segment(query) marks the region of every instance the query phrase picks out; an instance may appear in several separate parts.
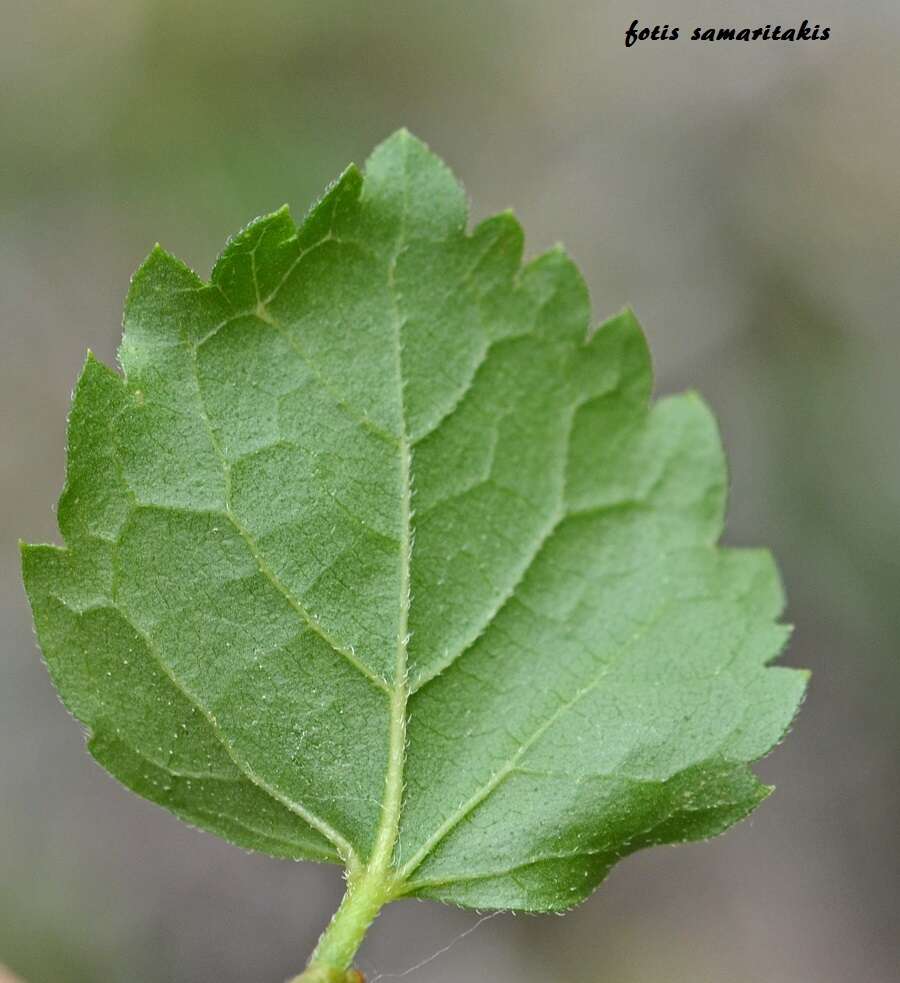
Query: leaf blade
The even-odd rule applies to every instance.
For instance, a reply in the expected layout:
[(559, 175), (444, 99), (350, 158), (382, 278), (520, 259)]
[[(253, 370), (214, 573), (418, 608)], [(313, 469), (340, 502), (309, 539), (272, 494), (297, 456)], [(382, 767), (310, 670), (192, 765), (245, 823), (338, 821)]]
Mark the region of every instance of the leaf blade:
[[(355, 871), (368, 864), (393, 890), (474, 906), (558, 911), (588, 895), (618, 858), (645, 845), (712, 836), (741, 818), (768, 793), (747, 768), (782, 738), (803, 695), (804, 675), (766, 666), (784, 644), (782, 587), (766, 553), (719, 550), (727, 478), (715, 422), (691, 394), (650, 404), (652, 377), (644, 336), (630, 310), (591, 330), (589, 297), (578, 270), (560, 248), (522, 265), (522, 229), (509, 213), (467, 230), (466, 196), (445, 164), (403, 130), (374, 151), (363, 172), (349, 167), (297, 227), (286, 208), (254, 222), (228, 243), (207, 284), (158, 247), (137, 273), (126, 302), (121, 378), (89, 358), (72, 407), (67, 485), (59, 506), (66, 549), (26, 548), (23, 563), (41, 645), (64, 701), (92, 731), (91, 752), (126, 784), (197, 825), (274, 855), (343, 860)], [(185, 751), (153, 736), (186, 732)]]

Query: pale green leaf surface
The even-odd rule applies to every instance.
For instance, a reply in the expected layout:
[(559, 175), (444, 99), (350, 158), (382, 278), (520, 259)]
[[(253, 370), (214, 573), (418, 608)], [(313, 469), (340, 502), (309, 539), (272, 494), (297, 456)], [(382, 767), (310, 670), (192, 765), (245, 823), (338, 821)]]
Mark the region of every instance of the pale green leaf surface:
[(767, 553), (718, 549), (727, 480), (715, 425), (698, 397), (687, 395), (650, 404), (651, 371), (642, 333), (629, 311), (591, 331), (588, 296), (579, 272), (560, 249), (522, 266), (522, 232), (512, 215), (499, 215), (468, 232), (464, 194), (444, 164), (403, 131), (378, 148), (362, 174), (351, 166), (297, 228), (286, 209), (255, 222), (228, 244), (207, 285), (158, 247), (135, 275), (126, 305), (120, 376), (89, 357), (75, 393), (70, 423), (67, 481), (58, 512), (66, 547), (24, 547), (24, 570), (42, 650), (65, 704), (89, 728), (91, 753), (124, 784), (189, 821), (247, 847), (279, 855), (367, 864), (392, 801), (402, 802), (389, 842), (404, 892), (482, 908), (562, 909), (587, 896), (617, 859), (642, 846), (714, 836), (747, 814), (767, 793), (746, 767), (780, 741), (803, 694), (804, 673), (767, 667), (785, 641), (778, 576)]

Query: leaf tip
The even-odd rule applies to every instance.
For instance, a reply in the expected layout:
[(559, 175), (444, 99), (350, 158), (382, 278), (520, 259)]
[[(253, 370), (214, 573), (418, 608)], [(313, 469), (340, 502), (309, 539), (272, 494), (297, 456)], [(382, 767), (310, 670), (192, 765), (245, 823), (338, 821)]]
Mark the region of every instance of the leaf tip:
[[(157, 279), (168, 281), (179, 280), (178, 286), (183, 286), (186, 278), (189, 282), (190, 286), (202, 287), (202, 281), (185, 263), (167, 250), (157, 241), (132, 276), (129, 297), (146, 281)], [(129, 302), (126, 298), (126, 307)]]
[(613, 316), (610, 320), (619, 320), (626, 326), (633, 330), (643, 333), (641, 325), (633, 306), (629, 303), (626, 303), (617, 314)]

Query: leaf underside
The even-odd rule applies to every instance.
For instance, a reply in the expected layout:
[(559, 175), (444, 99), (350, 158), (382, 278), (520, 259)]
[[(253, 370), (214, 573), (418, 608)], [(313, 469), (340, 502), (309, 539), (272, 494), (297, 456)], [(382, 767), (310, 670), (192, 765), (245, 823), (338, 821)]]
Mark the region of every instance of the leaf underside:
[(509, 213), (467, 230), (466, 197), (444, 164), (404, 131), (376, 149), (363, 173), (350, 166), (297, 227), (285, 209), (256, 221), (228, 243), (207, 284), (158, 247), (134, 276), (125, 309), (120, 376), (89, 356), (77, 386), (69, 423), (67, 480), (57, 515), (66, 546), (24, 546), (24, 575), (44, 656), (67, 708), (88, 727), (90, 753), (125, 785), (194, 824), (245, 847), (284, 857), (366, 864), (392, 797), (401, 800), (392, 861), (408, 893), (479, 908), (561, 910), (588, 896), (618, 859), (641, 847), (714, 836), (750, 812), (768, 792), (746, 767), (781, 740), (803, 695), (805, 673), (767, 666), (786, 641), (779, 577), (767, 552), (719, 549), (727, 478), (714, 421), (694, 394), (650, 402), (651, 370), (643, 335), (629, 311), (591, 330), (587, 288), (560, 248), (522, 265), (522, 229)]

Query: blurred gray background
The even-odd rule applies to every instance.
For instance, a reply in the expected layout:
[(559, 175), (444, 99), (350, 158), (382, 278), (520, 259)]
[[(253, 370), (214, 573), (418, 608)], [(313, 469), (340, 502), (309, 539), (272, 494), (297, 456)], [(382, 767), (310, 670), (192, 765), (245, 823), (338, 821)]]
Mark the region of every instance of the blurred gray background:
[[(700, 389), (718, 414), (733, 471), (729, 542), (773, 545), (786, 578), (796, 633), (785, 660), (815, 670), (809, 699), (789, 741), (758, 769), (780, 789), (751, 820), (714, 843), (645, 852), (622, 863), (592, 900), (566, 918), (497, 917), (408, 979), (412, 983), (471, 980), (595, 983), (888, 983), (897, 979), (900, 644), (900, 181), (900, 8), (894, 1), (620, 2), (264, 0), (0, 2), (0, 618), (0, 959), (30, 983), (278, 983), (300, 967), (341, 893), (339, 870), (255, 857), (192, 829), (121, 788), (87, 758), (79, 728), (61, 708), (38, 656), (19, 577), (16, 539), (58, 540), (52, 508), (62, 483), (67, 402), (87, 347), (112, 362), (128, 277), (157, 239), (205, 276), (225, 238), (257, 214), (289, 202), (298, 217), (328, 181), (399, 125), (407, 125), (449, 161), (468, 188), (476, 218), (512, 205), (525, 225), (531, 255), (562, 239), (586, 274), (598, 320), (630, 301), (649, 332), (661, 392)], [(386, 911), (363, 949), (361, 964), (371, 974), (403, 971), (475, 923), (475, 914), (406, 901)], [(626, 51), (623, 32), (634, 17), (683, 27), (811, 20), (832, 25), (833, 40), (801, 44), (646, 42)]]

